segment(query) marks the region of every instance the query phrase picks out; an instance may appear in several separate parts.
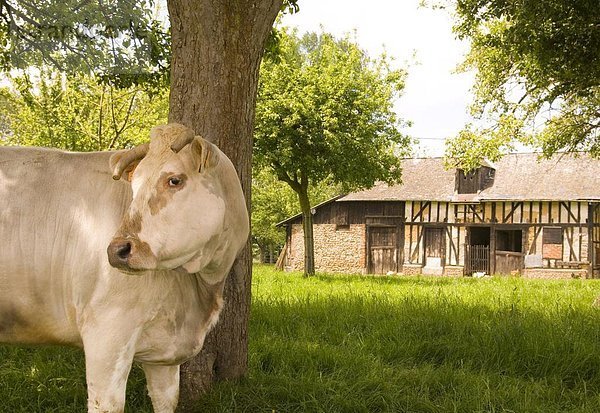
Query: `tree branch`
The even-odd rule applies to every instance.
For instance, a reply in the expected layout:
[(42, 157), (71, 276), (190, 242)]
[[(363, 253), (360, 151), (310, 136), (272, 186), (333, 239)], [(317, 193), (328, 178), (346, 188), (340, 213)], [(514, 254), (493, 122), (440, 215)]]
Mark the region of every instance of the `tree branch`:
[(281, 165), (276, 161), (274, 161), (272, 166), (278, 180), (287, 183), (297, 194), (301, 190), (301, 186), (297, 179), (296, 175), (294, 180), (292, 179)]

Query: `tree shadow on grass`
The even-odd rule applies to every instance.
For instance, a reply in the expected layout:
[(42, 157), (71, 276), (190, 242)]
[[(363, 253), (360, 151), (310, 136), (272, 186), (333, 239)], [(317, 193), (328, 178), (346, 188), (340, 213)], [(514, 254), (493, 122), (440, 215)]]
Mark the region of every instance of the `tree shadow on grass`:
[(467, 278), (444, 277), (434, 276), (427, 276), (381, 275), (373, 275), (351, 274), (353, 275), (341, 274), (337, 275), (321, 273), (317, 273), (314, 277), (320, 282), (334, 284), (343, 284), (349, 281), (357, 283), (370, 283), (382, 285), (435, 285), (440, 286), (453, 284), (460, 280), (471, 280), (476, 281), (475, 279)]
[[(205, 399), (210, 411), (224, 411), (347, 412), (450, 412), (508, 411), (521, 412), (600, 412), (600, 325), (597, 311), (589, 306), (569, 304), (541, 307), (524, 302), (521, 296), (507, 294), (508, 299), (495, 302), (492, 297), (464, 298), (447, 294), (396, 297), (351, 294), (337, 297), (324, 293), (319, 297), (294, 300), (273, 298), (255, 301), (252, 308), (251, 339), (251, 373), (249, 379), (234, 387), (220, 386)], [(325, 283), (344, 281), (334, 276), (322, 278)], [(401, 279), (391, 279), (392, 284), (409, 282)]]

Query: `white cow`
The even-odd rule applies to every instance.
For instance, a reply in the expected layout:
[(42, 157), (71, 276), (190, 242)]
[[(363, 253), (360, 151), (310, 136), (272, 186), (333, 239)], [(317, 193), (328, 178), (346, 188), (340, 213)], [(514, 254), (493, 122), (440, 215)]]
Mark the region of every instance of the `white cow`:
[(89, 412), (123, 412), (126, 383), (133, 360), (141, 363), (146, 375), (149, 391), (155, 412), (172, 412), (177, 404), (179, 383), (179, 365), (200, 351), (206, 334), (219, 317), (224, 281), (236, 256), (247, 240), (249, 229), (248, 216), (240, 183), (232, 163), (218, 148), (182, 125), (170, 124), (152, 129), (150, 142), (130, 150), (116, 152), (74, 153), (38, 148), (0, 147), (0, 341), (20, 343), (53, 343), (82, 346), (85, 352)]

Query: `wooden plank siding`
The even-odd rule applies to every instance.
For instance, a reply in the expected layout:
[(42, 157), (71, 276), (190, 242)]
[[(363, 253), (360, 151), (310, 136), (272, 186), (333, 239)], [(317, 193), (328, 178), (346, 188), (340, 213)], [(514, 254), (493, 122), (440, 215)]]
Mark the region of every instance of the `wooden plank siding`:
[[(375, 216), (404, 217), (404, 202), (398, 201), (354, 201), (350, 202), (333, 202), (318, 208), (313, 218), (314, 225), (323, 224), (351, 225), (356, 224), (364, 224), (367, 216)], [(301, 223), (301, 217), (299, 217), (291, 223)]]

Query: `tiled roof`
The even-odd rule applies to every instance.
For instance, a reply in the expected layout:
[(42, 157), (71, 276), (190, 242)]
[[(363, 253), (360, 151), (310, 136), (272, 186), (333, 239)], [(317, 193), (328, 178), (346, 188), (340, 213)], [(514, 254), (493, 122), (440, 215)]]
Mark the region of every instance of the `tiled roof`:
[(348, 194), (337, 201), (421, 200), (466, 202), (493, 200), (600, 200), (600, 161), (585, 154), (568, 155), (559, 153), (550, 159), (540, 159), (537, 153), (507, 155), (494, 164), (496, 171), (492, 186), (476, 194), (455, 194), (455, 170), (445, 170), (442, 158), (410, 159), (403, 161), (402, 184), (391, 186), (379, 182), (371, 189)]

